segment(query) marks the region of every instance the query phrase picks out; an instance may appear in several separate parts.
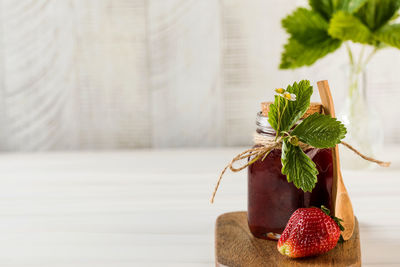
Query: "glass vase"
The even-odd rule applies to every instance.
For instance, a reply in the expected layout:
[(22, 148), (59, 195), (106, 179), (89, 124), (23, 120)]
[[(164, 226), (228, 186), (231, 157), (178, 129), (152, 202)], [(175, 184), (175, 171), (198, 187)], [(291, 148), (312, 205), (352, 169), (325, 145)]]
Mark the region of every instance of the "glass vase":
[[(347, 71), (347, 78), (348, 90), (346, 99), (343, 107), (338, 114), (338, 118), (343, 122), (347, 129), (347, 133), (344, 141), (348, 143), (357, 149), (362, 153), (369, 156), (376, 157), (380, 152), (383, 146), (384, 134), (381, 120), (379, 115), (374, 106), (368, 103), (367, 92), (367, 71), (365, 66), (350, 66)], [(370, 168), (375, 165), (361, 158), (353, 152), (342, 146), (340, 150), (340, 156), (342, 167), (346, 169), (361, 169)]]

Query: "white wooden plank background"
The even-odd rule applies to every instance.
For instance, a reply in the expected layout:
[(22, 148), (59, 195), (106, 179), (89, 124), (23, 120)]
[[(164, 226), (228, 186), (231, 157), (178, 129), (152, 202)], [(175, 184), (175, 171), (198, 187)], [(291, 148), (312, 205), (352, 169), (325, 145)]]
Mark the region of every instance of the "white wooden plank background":
[(220, 18), (219, 1), (211, 0), (171, 0), (167, 1), (149, 1), (148, 12), (148, 35), (150, 70), (149, 76), (151, 93), (152, 145), (156, 147), (187, 146), (213, 146), (223, 144), (222, 136), (223, 118), (223, 97), (219, 82), (220, 60)]
[[(312, 80), (330, 79), (337, 107), (341, 107), (345, 93), (343, 67), (347, 61), (345, 51), (340, 51), (309, 68), (304, 68), (293, 71), (281, 71), (277, 69), (283, 44), (286, 38), (279, 21), (299, 4), (304, 5), (308, 1), (276, 0), (206, 0), (202, 1), (188, 0), (24, 0), (20, 1), (0, 0), (0, 150), (44, 150), (198, 146), (249, 145), (254, 127), (255, 114), (261, 101), (271, 99), (273, 88), (304, 78)], [(369, 97), (382, 116), (388, 143), (400, 142), (400, 126), (394, 122), (399, 114), (396, 105), (400, 95), (400, 51), (388, 49), (379, 54), (371, 63), (369, 70)]]
[(151, 139), (149, 133), (151, 128), (150, 115), (148, 77), (147, 39), (146, 30), (147, 0), (102, 0), (98, 1), (86, 0), (75, 0), (70, 15), (76, 16), (75, 29), (77, 33), (76, 63), (77, 85), (75, 92), (77, 97), (76, 101), (78, 114), (78, 142), (75, 148), (120, 148), (149, 147)]
[(1, 129), (2, 135), (1, 148), (11, 150), (25, 149), (30, 150), (56, 148), (61, 140), (65, 147), (75, 136), (70, 132), (72, 119), (75, 115), (75, 111), (69, 104), (73, 98), (71, 89), (77, 87), (74, 78), (74, 38), (69, 33), (73, 28), (73, 20), (68, 16), (70, 7), (67, 2), (43, 1), (1, 1), (1, 68)]

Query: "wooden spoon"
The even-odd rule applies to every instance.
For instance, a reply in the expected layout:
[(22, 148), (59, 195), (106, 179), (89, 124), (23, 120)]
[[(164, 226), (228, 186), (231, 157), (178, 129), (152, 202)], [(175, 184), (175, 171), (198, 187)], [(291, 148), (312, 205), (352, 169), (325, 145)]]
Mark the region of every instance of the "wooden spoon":
[[(354, 215), (352, 206), (350, 198), (344, 184), (340, 168), (338, 145), (332, 149), (333, 155), (333, 169), (334, 177), (333, 175), (332, 196), (332, 211), (335, 216), (343, 220), (342, 224), (345, 229), (342, 233), (344, 240), (350, 239), (353, 233), (355, 225)], [(328, 82), (325, 80), (317, 82), (320, 95), (321, 101), (324, 107), (325, 114), (335, 117), (335, 111), (333, 101), (329, 87)]]

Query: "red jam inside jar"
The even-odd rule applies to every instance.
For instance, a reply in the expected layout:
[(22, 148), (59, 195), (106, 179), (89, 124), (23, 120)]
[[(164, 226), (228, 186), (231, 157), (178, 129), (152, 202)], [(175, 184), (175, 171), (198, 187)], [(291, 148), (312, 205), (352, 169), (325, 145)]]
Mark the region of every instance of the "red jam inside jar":
[[(248, 225), (253, 235), (258, 238), (269, 239), (278, 239), (283, 231), (290, 217), (295, 210), (299, 208), (312, 206), (319, 207), (323, 205), (330, 209), (331, 207), (331, 201), (333, 173), (332, 150), (311, 148), (304, 152), (315, 162), (319, 174), (317, 175), (318, 181), (312, 192), (304, 192), (300, 189), (297, 189), (293, 184), (288, 182), (286, 176), (281, 173), (282, 166), (281, 161), (281, 149), (272, 150), (264, 160), (260, 159), (248, 167)], [(264, 135), (274, 137), (276, 132), (267, 123), (268, 118), (259, 113), (257, 119), (258, 133)]]

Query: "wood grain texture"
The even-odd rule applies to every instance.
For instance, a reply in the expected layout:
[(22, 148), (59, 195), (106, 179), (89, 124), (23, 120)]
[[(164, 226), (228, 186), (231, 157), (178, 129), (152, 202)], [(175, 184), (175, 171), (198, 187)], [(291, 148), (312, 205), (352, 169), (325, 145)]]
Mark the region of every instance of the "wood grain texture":
[(342, 244), (338, 244), (334, 249), (324, 254), (314, 257), (298, 259), (291, 259), (280, 254), (276, 248), (277, 242), (269, 240), (258, 239), (252, 236), (247, 223), (247, 212), (232, 212), (221, 215), (217, 220), (215, 233), (216, 243), (216, 266), (227, 266), (232, 267), (249, 266), (255, 266), (259, 267), (264, 266), (361, 266), (361, 259), (360, 240), (358, 227), (358, 223), (356, 220), (356, 228), (351, 239)]
[[(342, 233), (344, 240), (348, 240), (352, 237), (355, 226), (355, 221), (353, 209), (351, 201), (348, 193), (343, 181), (340, 164), (339, 151), (339, 145), (337, 145), (332, 149), (333, 171), (334, 175), (333, 179), (332, 190), (332, 201), (334, 209), (332, 210), (334, 215), (339, 218), (343, 220), (343, 225), (345, 229)], [(332, 97), (330, 88), (327, 80), (317, 81), (318, 88), (323, 106), (326, 114), (331, 116), (332, 118), (336, 118), (335, 108)]]
[(198, 1), (170, 0), (166, 1), (149, 1), (148, 12), (148, 34), (150, 77), (149, 89), (151, 93), (152, 123), (152, 144), (157, 147), (194, 146), (214, 146), (223, 144), (223, 97), (219, 82), (220, 64), (220, 18), (219, 1), (211, 0)]
[(1, 111), (0, 115), (2, 137), (0, 141), (0, 148), (4, 150), (35, 150), (105, 148), (129, 148), (150, 146), (150, 134), (149, 92), (147, 84), (146, 0), (101, 0), (97, 1), (83, 0), (52, 1), (46, 0), (13, 1), (5, 0), (0, 2), (1, 6), (1, 61)]
[(75, 0), (72, 15), (76, 15), (76, 66), (77, 86), (75, 91), (74, 108), (77, 113), (74, 118), (77, 122), (77, 129), (79, 137), (77, 148), (96, 148), (101, 149), (147, 147), (151, 144), (150, 128), (151, 122), (149, 100), (150, 94), (148, 83), (147, 32), (146, 34), (147, 0), (101, 0), (97, 1), (85, 0)]
[[(315, 113), (317, 113), (324, 114), (324, 110), (322, 105), (321, 103), (311, 102), (309, 107), (301, 118), (302, 119), (304, 119)], [(261, 112), (263, 116), (268, 117), (268, 114), (270, 110), (270, 105), (274, 103), (272, 102), (262, 102), (261, 105)]]
[(74, 38), (71, 34), (73, 27), (73, 18), (68, 14), (71, 14), (71, 1), (49, 1), (45, 0), (27, 1), (13, 1), (5, 0), (0, 2), (1, 8), (1, 15), (0, 19), (1, 27), (1, 107), (2, 136), (0, 146), (4, 150), (43, 150), (68, 147), (76, 141), (73, 121), (69, 120), (76, 114), (70, 103), (76, 85), (73, 68), (74, 64)]
[[(305, 5), (308, 1), (276, 0), (223, 0), (219, 1), (169, 0), (27, 0), (23, 1), (0, 0), (0, 150), (30, 150), (94, 149), (192, 146), (249, 145), (255, 128), (254, 121), (260, 102), (272, 99), (273, 89), (306, 78), (312, 81), (328, 78), (335, 89), (333, 93), (339, 111), (346, 93), (345, 82), (346, 51), (340, 50), (311, 67), (288, 71), (278, 70), (281, 51), (287, 37), (280, 24), (281, 19), (299, 5)], [(387, 142), (399, 142), (400, 126), (392, 123), (397, 117), (396, 100), (400, 97), (398, 72), (400, 53), (393, 49), (384, 49), (371, 62), (369, 70), (368, 97), (381, 113)], [(315, 93), (313, 100), (319, 99)]]
[[(247, 185), (246, 172), (227, 175), (223, 181), (214, 205), (208, 203), (220, 169), (243, 148), (196, 149), (174, 149), (101, 152), (51, 152), (29, 153), (0, 153), (0, 215), (0, 266), (25, 267), (170, 267), (209, 267), (215, 265), (214, 243), (215, 239), (215, 221), (220, 214), (235, 210), (245, 210), (247, 206)], [(359, 221), (363, 267), (389, 267), (400, 266), (400, 259), (395, 251), (400, 251), (400, 146), (388, 146), (384, 153), (394, 162), (390, 168), (361, 171), (342, 171)]]

